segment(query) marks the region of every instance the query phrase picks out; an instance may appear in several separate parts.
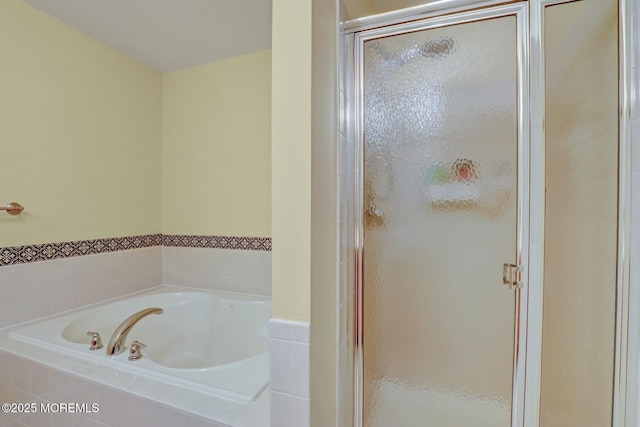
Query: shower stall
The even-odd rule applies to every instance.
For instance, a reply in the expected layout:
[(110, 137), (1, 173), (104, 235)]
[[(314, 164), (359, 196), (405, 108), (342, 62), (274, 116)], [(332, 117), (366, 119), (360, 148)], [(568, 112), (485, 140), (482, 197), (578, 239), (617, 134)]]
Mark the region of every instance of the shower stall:
[(349, 21), (344, 26), (348, 56), (346, 129), (351, 139), (349, 199), (350, 237), (353, 250), (349, 318), (350, 424), (359, 427), (620, 427), (624, 425), (625, 403), (629, 210), (629, 151), (626, 117), (626, 45), (625, 0), (460, 1), (448, 0)]

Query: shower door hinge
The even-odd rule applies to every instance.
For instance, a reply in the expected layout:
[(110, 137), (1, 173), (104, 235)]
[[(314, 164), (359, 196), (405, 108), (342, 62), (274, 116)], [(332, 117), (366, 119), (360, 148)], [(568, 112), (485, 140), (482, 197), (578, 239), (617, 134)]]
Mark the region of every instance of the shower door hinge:
[(510, 290), (511, 289), (523, 288), (522, 273), (525, 269), (521, 266), (514, 264), (505, 263), (503, 266), (503, 284), (509, 285)]

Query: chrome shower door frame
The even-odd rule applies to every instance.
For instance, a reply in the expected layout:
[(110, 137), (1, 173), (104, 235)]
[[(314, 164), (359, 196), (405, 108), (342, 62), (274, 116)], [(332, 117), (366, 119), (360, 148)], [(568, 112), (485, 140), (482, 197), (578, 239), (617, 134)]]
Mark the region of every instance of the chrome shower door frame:
[(531, 179), (530, 156), (529, 40), (529, 17), (528, 2), (506, 3), (502, 1), (477, 2), (444, 0), (428, 5), (352, 21), (345, 24), (344, 29), (349, 38), (349, 50), (355, 54), (352, 59), (355, 72), (352, 93), (354, 105), (350, 112), (352, 116), (351, 133), (354, 137), (355, 153), (354, 173), (355, 177), (353, 197), (354, 201), (355, 255), (353, 369), (354, 376), (353, 391), (353, 427), (363, 427), (363, 393), (364, 375), (363, 368), (364, 354), (363, 350), (364, 318), (363, 312), (364, 282), (364, 120), (364, 69), (364, 43), (372, 39), (508, 16), (516, 17), (517, 45), (517, 112), (518, 130), (517, 153), (517, 216), (516, 261), (524, 270), (522, 277), (524, 287), (514, 290), (514, 340), (511, 427), (524, 427), (525, 412), (526, 374), (534, 374), (525, 368), (528, 357), (527, 337), (530, 282), (529, 275), (530, 191), (529, 184)]

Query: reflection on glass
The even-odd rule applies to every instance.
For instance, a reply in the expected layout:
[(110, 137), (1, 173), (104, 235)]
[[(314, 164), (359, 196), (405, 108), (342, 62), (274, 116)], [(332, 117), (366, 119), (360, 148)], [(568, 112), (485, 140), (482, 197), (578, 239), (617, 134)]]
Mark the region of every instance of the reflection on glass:
[(502, 284), (502, 263), (515, 261), (516, 233), (517, 88), (516, 21), (512, 16), (403, 34), (366, 42), (364, 58), (365, 170), (364, 194), (365, 224), (364, 339), (364, 420), (367, 427), (403, 426), (504, 427), (510, 426), (513, 364), (514, 323), (514, 292)]
[(617, 0), (587, 0), (545, 8), (546, 66), (546, 182), (545, 255), (542, 377), (540, 425), (544, 427), (606, 427), (612, 424), (617, 242), (618, 146), (618, 22)]

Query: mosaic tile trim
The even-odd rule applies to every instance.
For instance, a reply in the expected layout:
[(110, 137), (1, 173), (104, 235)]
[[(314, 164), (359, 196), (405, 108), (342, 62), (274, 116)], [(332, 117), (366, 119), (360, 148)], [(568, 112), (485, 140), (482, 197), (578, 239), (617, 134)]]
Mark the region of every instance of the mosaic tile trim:
[(0, 248), (0, 267), (4, 266), (20, 264), (79, 256), (158, 246), (234, 249), (243, 250), (271, 251), (272, 245), (270, 238), (222, 236), (171, 235), (155, 234), (145, 235), (52, 243), (7, 247)]
[(241, 250), (272, 251), (272, 238), (252, 237), (216, 236), (180, 235), (163, 235), (163, 246), (180, 247), (203, 248), (236, 249)]
[(110, 238), (65, 242), (51, 243), (9, 247), (0, 248), (0, 266), (20, 264), (94, 254), (104, 253), (132, 249), (149, 247), (162, 245), (162, 234), (152, 234), (150, 235), (145, 235)]

